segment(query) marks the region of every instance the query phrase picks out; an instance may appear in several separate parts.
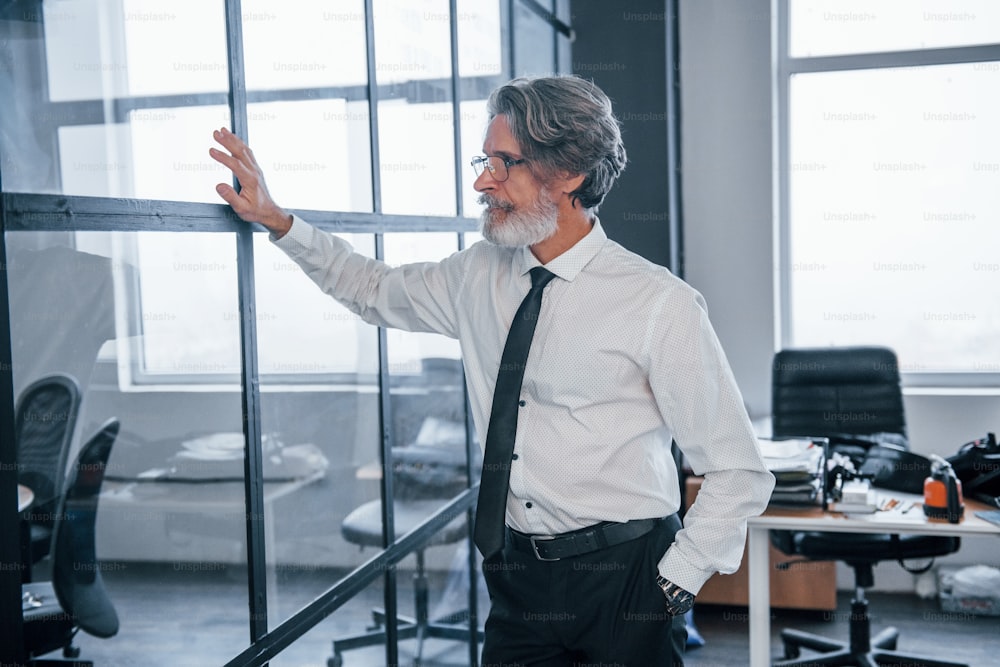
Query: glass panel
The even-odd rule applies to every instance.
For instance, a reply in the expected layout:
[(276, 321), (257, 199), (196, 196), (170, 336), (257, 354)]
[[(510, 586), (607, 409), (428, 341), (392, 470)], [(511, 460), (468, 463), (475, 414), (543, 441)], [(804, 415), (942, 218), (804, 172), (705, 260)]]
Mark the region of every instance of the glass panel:
[[(85, 656), (101, 664), (150, 664), (150, 644), (146, 632), (152, 627), (163, 646), (184, 646), (203, 664), (222, 664), (248, 644), (242, 411), (239, 393), (224, 391), (140, 391), (120, 381), (118, 351), (132, 349), (128, 342), (151, 334), (149, 326), (166, 322), (190, 336), (189, 346), (204, 341), (197, 333), (207, 321), (224, 321), (237, 305), (233, 234), (218, 234), (220, 265), (216, 270), (197, 272), (197, 284), (179, 282), (173, 286), (178, 298), (194, 306), (174, 309), (174, 301), (161, 300), (157, 308), (139, 319), (127, 317), (126, 291), (163, 268), (116, 252), (126, 234), (96, 233), (56, 234), (16, 232), (7, 234), (15, 390), (20, 394), (30, 382), (54, 372), (74, 376), (83, 398), (77, 418), (71, 458), (108, 418), (118, 418), (121, 429), (112, 449), (98, 514), (96, 552), (113, 602), (123, 623), (113, 642), (81, 633), (76, 639)], [(177, 592), (195, 588), (202, 599), (213, 600), (212, 640), (201, 638), (188, 623), (193, 598)], [(179, 235), (192, 250), (205, 239), (200, 235)], [(198, 263), (200, 255), (177, 255), (171, 262)], [(204, 359), (223, 358), (224, 348), (207, 349)], [(230, 338), (229, 347), (238, 349), (239, 339)]]
[[(145, 335), (121, 345), (120, 362), (122, 382), (130, 386), (213, 384), (237, 391), (241, 366), (239, 348), (231, 343), (239, 337), (239, 312), (233, 307), (219, 316), (200, 302), (186, 298), (186, 290), (202, 290), (216, 301), (222, 300), (218, 292), (236, 290), (234, 249), (228, 238), (213, 233), (176, 235), (146, 232), (116, 239), (116, 253), (125, 261), (142, 264), (145, 278), (122, 285), (125, 306), (119, 315), (124, 325)], [(297, 338), (297, 345), (278, 344), (258, 350), (261, 377), (271, 382), (295, 384), (338, 383), (354, 384), (361, 378), (370, 384), (377, 375), (377, 353), (365, 323), (321, 293), (291, 260), (268, 242), (266, 234), (255, 237), (258, 272), (256, 315), (259, 337), (279, 341)], [(370, 255), (373, 244), (372, 235), (342, 235)], [(204, 282), (205, 275), (219, 274), (219, 285)], [(341, 341), (332, 347), (329, 340)]]
[(462, 79), (477, 79), (483, 77), (501, 77), (503, 65), (500, 7), (499, 2), (485, 3), (478, 0), (457, 0), (457, 24), (459, 59), (459, 74)]
[[(262, 233), (254, 235), (258, 318), (259, 359), (263, 380), (261, 385), (262, 431), (267, 445), (265, 479), (280, 480), (285, 492), (273, 502), (274, 541), (268, 545), (269, 621), (273, 628), (376, 552), (381, 543), (381, 507), (380, 503), (378, 357), (377, 331), (324, 293)], [(372, 257), (374, 253), (373, 235), (344, 235), (359, 252)], [(349, 526), (361, 525), (353, 531), (343, 529), (347, 520)], [(347, 515), (363, 507), (350, 521)]]
[(790, 266), (786, 268), (791, 288), (792, 342), (795, 346), (882, 343), (895, 347), (903, 370), (921, 372), (996, 370), (1000, 365), (1000, 266), (993, 251), (1000, 242), (1000, 193), (994, 185), (1000, 169), (1000, 135), (994, 130), (1000, 122), (1000, 71), (975, 64), (798, 75), (790, 83)]
[(373, 206), (364, 9), (362, 0), (331, 4), (310, 2), (277, 3), (256, 0), (242, 3), (248, 91), (261, 91), (250, 98), (262, 100), (248, 106), (249, 136), (268, 181), (270, 193), (284, 206), (297, 208), (370, 212)]
[(554, 73), (555, 65), (555, 33), (552, 27), (543, 19), (520, 3), (514, 3), (513, 19), (514, 43), (514, 58), (515, 76), (529, 76), (550, 75)]
[[(330, 383), (333, 378), (342, 384), (353, 385), (359, 382), (370, 387), (376, 383), (378, 368), (377, 341), (374, 328), (321, 291), (294, 262), (272, 244), (266, 234), (254, 235), (260, 373), (272, 383), (286, 382), (299, 384), (314, 382)], [(374, 256), (374, 236), (367, 234), (337, 234), (352, 245), (356, 251), (370, 257)]]
[[(210, 105), (201, 107), (182, 107), (138, 110), (127, 113), (125, 123), (65, 126), (58, 128), (61, 193), (71, 195), (144, 198), (212, 202), (221, 202), (213, 188), (217, 182), (230, 182), (231, 175), (208, 157), (206, 147), (211, 143), (210, 130), (208, 140), (203, 136), (207, 128), (228, 124), (229, 114), (227, 107)], [(135, 156), (156, 156), (146, 161), (136, 161)]]
[(463, 185), (461, 193), (463, 201), (463, 213), (465, 218), (478, 218), (483, 210), (483, 206), (477, 202), (480, 195), (474, 188), (476, 176), (471, 166), (471, 161), (474, 156), (482, 155), (486, 129), (488, 125), (486, 103), (486, 99), (464, 102), (460, 105), (462, 116), (461, 134), (462, 140), (462, 167), (461, 174)]
[(251, 103), (248, 108), (250, 143), (265, 175), (269, 191), (275, 199), (287, 208), (371, 212), (373, 205), (368, 101), (350, 101), (341, 98), (309, 101)]
[[(400, 536), (412, 530), (468, 486), (465, 470), (468, 452), (463, 372), (458, 341), (440, 335), (387, 330), (387, 342), (391, 395), (392, 442), (396, 532)], [(404, 614), (418, 614), (408, 589), (420, 578), (422, 564), (429, 582), (431, 618), (454, 617), (462, 621), (468, 607), (468, 579), (467, 523), (463, 513), (434, 536), (422, 554), (409, 557), (399, 564), (399, 607)], [(457, 251), (458, 236), (454, 233), (391, 233), (385, 235), (385, 260), (394, 265), (441, 259)], [(400, 655), (402, 659), (409, 643), (401, 642)], [(478, 443), (472, 447), (478, 455)]]
[[(342, 651), (342, 663), (332, 662), (332, 642), (338, 639), (368, 634), (373, 626), (373, 609), (384, 609), (384, 577), (379, 577), (326, 619), (317, 625), (268, 663), (273, 667), (293, 667), (331, 665), (382, 665), (386, 663), (385, 637), (373, 637), (369, 645)], [(285, 588), (288, 597), (293, 597), (298, 591), (303, 602), (310, 601), (309, 595), (318, 589), (318, 584), (328, 588), (331, 581), (337, 581), (347, 573), (347, 569), (335, 569), (328, 572), (298, 572), (295, 577), (289, 577)], [(366, 550), (369, 557), (374, 554), (374, 550)]]
[(46, 0), (43, 6), (49, 86), (52, 101), (86, 100), (228, 91), (228, 80), (223, 2), (217, 0), (177, 0), (154, 2), (147, 0), (121, 0), (118, 4), (94, 0)]
[[(390, 329), (386, 331), (392, 406), (392, 419), (396, 475), (395, 493), (398, 500), (418, 500), (422, 509), (421, 514), (428, 515), (466, 487), (465, 473), (466, 447), (464, 384), (460, 349), (457, 340), (430, 333), (416, 333)], [(398, 265), (421, 261), (436, 261), (457, 251), (457, 233), (392, 233), (385, 235), (385, 258), (388, 263)], [(441, 472), (424, 478), (421, 473), (425, 467), (437, 468)], [(419, 457), (426, 456), (426, 466)]]
[(89, 0), (44, 2), (40, 22), (0, 21), (0, 39), (12, 46), (0, 52), (0, 146), (5, 191), (218, 202), (213, 184), (228, 179), (228, 173), (207, 156), (211, 128), (230, 124), (226, 103), (227, 77), (223, 2), (216, 0), (154, 3), (126, 0), (119, 4)]
[(367, 78), (364, 0), (343, 0), (333, 3), (298, 0), (276, 3), (266, 0), (243, 0), (242, 10), (247, 87), (249, 91), (286, 90), (314, 88), (324, 89), (367, 86)]
[[(386, 665), (385, 641), (383, 636), (373, 636), (368, 645), (348, 648), (337, 652), (342, 662), (328, 660), (333, 656), (331, 643), (338, 647), (337, 642), (372, 633), (375, 611), (385, 608), (384, 593), (384, 579), (380, 577), (268, 663), (273, 667), (294, 667), (330, 665), (341, 665), (362, 667)], [(428, 637), (423, 643), (422, 660), (418, 660), (416, 639), (403, 639), (398, 643), (399, 666), (436, 665), (470, 665), (468, 643), (459, 640)], [(409, 576), (402, 574), (397, 577), (397, 590), (401, 615), (412, 617), (411, 610), (414, 598), (414, 583)], [(431, 591), (448, 590), (449, 595), (462, 596), (458, 586), (436, 573), (429, 573), (428, 578)], [(442, 613), (440, 605), (432, 601), (428, 610), (431, 618), (440, 618)], [(378, 625), (377, 630), (384, 630), (384, 626)]]
[[(236, 302), (229, 298), (237, 289), (235, 245), (231, 236), (213, 233), (167, 234), (152, 232), (138, 232), (114, 237), (114, 251), (119, 260), (140, 267), (141, 279), (123, 281), (120, 287), (123, 303), (118, 314), (120, 328), (136, 332), (137, 336), (119, 341), (118, 357), (121, 383), (133, 389), (154, 384), (173, 384), (206, 382), (229, 383), (229, 390), (238, 390), (241, 367), (239, 340), (239, 312)], [(201, 299), (190, 299), (192, 292), (200, 293)]]
[(993, 0), (789, 0), (790, 22), (789, 48), (791, 57), (802, 57), (907, 50), (995, 43), (1000, 41), (1000, 5)]
[[(421, 361), (428, 358), (449, 358), (457, 361), (461, 358), (457, 340), (436, 334), (407, 332), (390, 328), (387, 332), (388, 342), (388, 353), (391, 375), (418, 375), (426, 371)], [(385, 233), (385, 261), (393, 267), (409, 263), (441, 260), (458, 251), (457, 233)], [(448, 378), (449, 384), (455, 378)]]
[(482, 154), (482, 147), (487, 123), (486, 102), (490, 92), (503, 82), (501, 21), (499, 3), (485, 5), (468, 0), (458, 2), (458, 34), (459, 68), (462, 79), (460, 111), (461, 115), (461, 161), (459, 174), (461, 179), (460, 194), (463, 200), (463, 212), (465, 217), (478, 217), (482, 207), (475, 202), (479, 195), (472, 187), (476, 177), (469, 163), (474, 156)]
[(376, 48), (376, 68), (380, 99), (378, 107), (380, 169), (382, 210), (389, 214), (454, 215), (456, 209), (455, 192), (454, 139), (451, 79), (450, 33), (448, 3), (444, 0), (377, 0), (374, 4)]

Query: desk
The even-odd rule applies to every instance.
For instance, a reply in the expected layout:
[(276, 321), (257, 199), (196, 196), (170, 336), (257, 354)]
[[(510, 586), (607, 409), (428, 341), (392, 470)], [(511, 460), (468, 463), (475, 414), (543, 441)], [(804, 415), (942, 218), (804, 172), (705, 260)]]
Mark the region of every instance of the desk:
[[(230, 539), (245, 547), (246, 511), (243, 480), (232, 479), (206, 482), (156, 479), (133, 482), (115, 480), (105, 482), (100, 498), (103, 519), (98, 529), (99, 538), (117, 546), (117, 552), (110, 558), (124, 560), (146, 560), (154, 557), (178, 561), (212, 559), (200, 551), (188, 554), (185, 547), (178, 553), (171, 553), (164, 544), (156, 541), (158, 536), (167, 536), (173, 527), (195, 535), (225, 540)], [(293, 480), (263, 481), (263, 516), (267, 554), (277, 554), (276, 547), (274, 507), (275, 502), (323, 478), (326, 470), (318, 470)], [(130, 534), (145, 538), (134, 542), (123, 537)], [(152, 527), (162, 528), (161, 534)]]
[(890, 496), (917, 503), (909, 512), (890, 511), (864, 515), (845, 515), (816, 508), (798, 509), (777, 508), (769, 509), (761, 516), (748, 519), (749, 626), (750, 667), (766, 667), (772, 664), (770, 641), (769, 557), (770, 530), (784, 530), (859, 533), (933, 534), (957, 536), (1000, 535), (1000, 527), (974, 516), (976, 511), (992, 509), (981, 503), (966, 499), (964, 520), (956, 524), (940, 521), (930, 521), (923, 515), (920, 496), (891, 492)]

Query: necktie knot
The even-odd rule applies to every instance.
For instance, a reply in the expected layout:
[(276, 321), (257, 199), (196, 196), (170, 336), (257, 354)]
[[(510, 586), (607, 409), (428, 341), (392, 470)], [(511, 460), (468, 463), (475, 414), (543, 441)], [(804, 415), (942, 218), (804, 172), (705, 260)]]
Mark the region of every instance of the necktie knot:
[(536, 266), (530, 270), (530, 274), (532, 283), (532, 289), (540, 289), (545, 287), (555, 276), (552, 272), (541, 266)]

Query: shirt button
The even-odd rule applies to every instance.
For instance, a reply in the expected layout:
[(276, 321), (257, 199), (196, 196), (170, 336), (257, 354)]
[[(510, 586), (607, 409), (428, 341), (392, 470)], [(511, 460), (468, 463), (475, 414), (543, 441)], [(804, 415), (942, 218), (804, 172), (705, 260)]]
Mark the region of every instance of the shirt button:
[(518, 403), (520, 407), (525, 407), (526, 405), (526, 401), (524, 400), (520, 400), (519, 403)]
[(525, 503), (525, 507), (529, 509), (533, 506), (531, 502), (530, 501)]

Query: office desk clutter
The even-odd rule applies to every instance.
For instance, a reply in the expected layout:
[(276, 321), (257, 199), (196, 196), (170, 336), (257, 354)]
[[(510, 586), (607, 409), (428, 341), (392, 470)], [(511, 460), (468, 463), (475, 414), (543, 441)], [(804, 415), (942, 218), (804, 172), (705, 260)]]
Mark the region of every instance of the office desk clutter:
[(865, 479), (853, 479), (844, 483), (841, 492), (840, 500), (830, 504), (829, 508), (833, 511), (848, 513), (873, 513), (881, 508), (890, 509), (890, 501), (882, 505), (878, 504), (876, 493), (869, 480)]
[(950, 464), (940, 457), (934, 456), (931, 473), (925, 480), (923, 490), (923, 510), (925, 515), (931, 518), (945, 519), (952, 523), (958, 523), (964, 515), (964, 505), (962, 491), (962, 486)]
[[(240, 432), (213, 433), (184, 440), (180, 444), (180, 448), (170, 460), (171, 469), (169, 476), (180, 478), (197, 478), (232, 476), (243, 478), (244, 434)], [(262, 438), (262, 465), (265, 481), (284, 481), (305, 477), (328, 468), (329, 462), (316, 445), (309, 443), (286, 445), (277, 435), (265, 434)]]
[[(218, 432), (188, 436), (178, 442), (144, 444), (135, 449), (142, 449), (142, 454), (120, 459), (117, 466), (117, 474), (108, 476), (109, 481), (133, 483), (239, 481), (244, 480), (244, 434), (240, 432)], [(318, 447), (311, 443), (285, 444), (280, 436), (275, 434), (263, 434), (262, 439), (262, 466), (265, 482), (285, 482), (324, 475), (330, 462)], [(169, 452), (156, 459), (152, 450)]]
[(991, 432), (986, 437), (973, 440), (962, 445), (956, 453), (946, 459), (963, 485), (964, 495), (1000, 508), (1000, 449), (995, 434)]
[(824, 440), (794, 438), (774, 440), (765, 438), (758, 438), (765, 464), (775, 477), (776, 482), (771, 498), (771, 503), (797, 505), (824, 505), (826, 460)]

